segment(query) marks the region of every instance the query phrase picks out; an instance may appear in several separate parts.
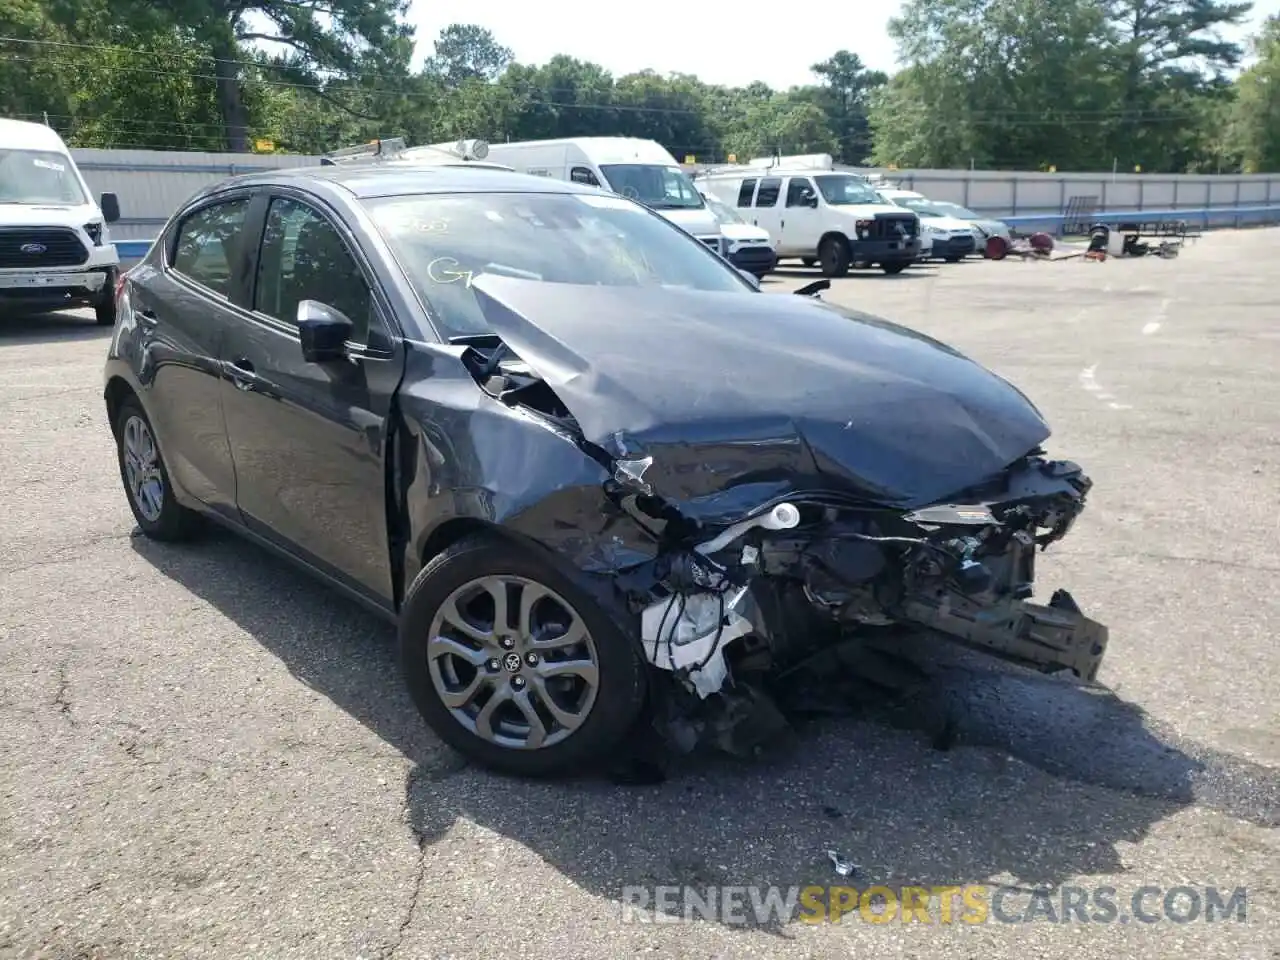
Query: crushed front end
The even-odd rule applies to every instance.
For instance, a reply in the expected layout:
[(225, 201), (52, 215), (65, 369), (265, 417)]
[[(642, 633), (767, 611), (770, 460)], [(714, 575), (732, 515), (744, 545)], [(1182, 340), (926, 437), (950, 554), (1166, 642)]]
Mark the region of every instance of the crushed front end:
[(931, 631), (971, 648), (1044, 673), (1064, 673), (1087, 683), (1095, 680), (1108, 640), (1107, 628), (1084, 616), (1066, 590), (1055, 591), (1047, 604), (1032, 603), (1036, 553), (1066, 535), (1083, 508), (1092, 483), (1074, 463), (1048, 460), (1037, 449), (988, 483), (921, 509), (898, 510), (856, 502), (841, 494), (797, 493), (761, 508), (712, 537), (663, 551), (653, 563), (620, 578), (638, 612), (645, 656), (658, 669), (669, 672), (683, 692), (702, 701), (740, 693), (742, 685), (783, 676), (796, 665), (851, 637), (874, 635), (881, 641), (910, 632)]

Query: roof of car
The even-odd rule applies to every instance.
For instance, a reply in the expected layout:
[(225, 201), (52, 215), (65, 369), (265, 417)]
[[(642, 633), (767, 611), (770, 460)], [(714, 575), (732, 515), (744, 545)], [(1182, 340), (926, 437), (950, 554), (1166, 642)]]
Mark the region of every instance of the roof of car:
[(517, 173), (477, 164), (475, 168), (464, 162), (454, 165), (415, 163), (409, 159), (369, 164), (342, 164), (287, 168), (246, 174), (221, 183), (218, 187), (260, 185), (304, 185), (309, 181), (324, 181), (340, 186), (359, 198), (435, 193), (475, 192), (479, 191), (514, 192), (599, 193), (598, 188), (543, 177)]

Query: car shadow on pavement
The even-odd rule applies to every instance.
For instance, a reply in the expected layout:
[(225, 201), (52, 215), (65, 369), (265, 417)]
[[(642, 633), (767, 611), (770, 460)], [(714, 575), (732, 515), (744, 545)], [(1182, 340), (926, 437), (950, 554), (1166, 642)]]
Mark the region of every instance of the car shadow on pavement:
[(92, 314), (62, 311), (36, 314), (25, 314), (0, 316), (0, 346), (19, 346), (66, 341), (79, 341), (99, 339), (106, 339), (111, 336), (112, 328), (97, 325)]
[[(1255, 824), (1280, 826), (1280, 772), (1180, 739), (1114, 695), (941, 652), (925, 685), (904, 702), (876, 705), (864, 716), (809, 721), (796, 729), (767, 760), (686, 758), (660, 783), (628, 788), (594, 777), (555, 781), (511, 780), (474, 767), (444, 746), (422, 723), (400, 680), (392, 628), (260, 548), (219, 530), (196, 544), (170, 547), (135, 536), (132, 546), (150, 565), (213, 606), (270, 651), (306, 686), (324, 696), (409, 759), (405, 814), (424, 853), (459, 822), (474, 824), (520, 843), (588, 893), (622, 903), (627, 887), (753, 885), (941, 886), (991, 882), (1050, 888), (1079, 876), (1121, 874), (1127, 870), (1117, 845), (1140, 843), (1159, 822), (1194, 803)], [(837, 876), (827, 855), (830, 849), (857, 866), (851, 877)], [(767, 916), (751, 924), (780, 933), (786, 924)]]

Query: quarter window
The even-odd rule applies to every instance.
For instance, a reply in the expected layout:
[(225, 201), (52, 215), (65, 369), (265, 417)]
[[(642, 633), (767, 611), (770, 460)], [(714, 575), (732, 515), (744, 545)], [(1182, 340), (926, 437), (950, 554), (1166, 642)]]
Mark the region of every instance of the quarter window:
[(367, 339), (372, 309), (372, 298), (364, 277), (337, 231), (328, 219), (309, 206), (288, 198), (275, 198), (269, 207), (258, 266), (254, 305), (255, 310), (291, 324), (296, 323), (298, 304), (304, 300), (316, 300), (341, 312), (354, 323), (352, 341), (364, 343)]
[(192, 280), (225, 297), (230, 296), (248, 205), (247, 199), (235, 199), (202, 207), (179, 224), (172, 262), (173, 269)]

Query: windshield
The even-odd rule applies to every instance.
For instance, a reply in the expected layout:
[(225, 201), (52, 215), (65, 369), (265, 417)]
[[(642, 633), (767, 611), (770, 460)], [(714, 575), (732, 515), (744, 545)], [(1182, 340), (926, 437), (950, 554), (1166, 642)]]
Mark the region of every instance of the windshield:
[(831, 205), (854, 205), (877, 204), (883, 203), (875, 190), (864, 181), (854, 176), (837, 174), (835, 175), (818, 175), (814, 177), (826, 202)]
[(704, 206), (703, 199), (687, 175), (679, 167), (650, 164), (601, 164), (600, 169), (612, 190), (623, 196), (640, 202), (654, 209), (699, 209)]
[(86, 202), (83, 190), (70, 160), (66, 155), (53, 151), (0, 149), (0, 203), (78, 205)]
[(479, 193), (462, 195), (402, 196), (365, 201), (375, 223), (391, 247), (402, 269), (446, 338), (488, 332), (489, 326), (471, 283), (478, 276), (493, 274), (550, 283), (636, 287), (669, 287), (711, 292), (741, 293), (754, 291), (734, 269), (687, 233), (627, 199), (606, 194)]
[(716, 217), (721, 224), (743, 224), (747, 222), (736, 211), (712, 196), (703, 195), (707, 206)]
[(948, 216), (964, 220), (979, 220), (983, 219), (981, 215), (974, 211), (954, 203), (943, 201), (927, 201), (933, 210), (937, 211), (937, 215)]

